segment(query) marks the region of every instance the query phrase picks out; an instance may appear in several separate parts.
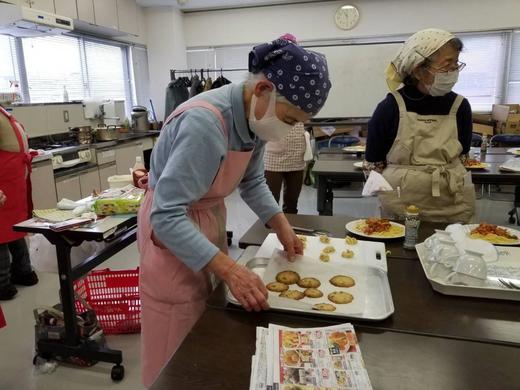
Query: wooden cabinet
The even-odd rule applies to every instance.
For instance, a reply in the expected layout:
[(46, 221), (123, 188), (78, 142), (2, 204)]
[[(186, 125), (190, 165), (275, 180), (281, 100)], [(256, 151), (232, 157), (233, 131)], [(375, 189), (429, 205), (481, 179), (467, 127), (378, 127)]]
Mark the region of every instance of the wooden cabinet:
[(67, 176), (56, 178), (56, 189), (58, 200), (65, 198), (75, 201), (82, 199), (81, 192), (79, 175), (70, 175), (72, 176)]
[(143, 149), (142, 142), (136, 142), (124, 144), (116, 148), (116, 157), (117, 175), (126, 175), (130, 173), (129, 169), (135, 165), (136, 157), (139, 156), (143, 159)]
[(56, 189), (52, 164), (51, 160), (47, 160), (32, 164), (32, 173), (31, 177), (32, 191), (32, 197), (34, 209), (44, 209), (55, 208), (57, 202)]
[(107, 189), (109, 188), (108, 179), (111, 176), (113, 176), (117, 174), (117, 172), (116, 163), (111, 163), (99, 167), (99, 177), (101, 189), (102, 191)]
[(98, 169), (97, 167), (80, 173), (79, 177), (81, 194), (81, 198), (85, 198), (91, 195), (94, 190), (99, 191), (101, 186), (100, 185), (100, 181)]
[(95, 24), (95, 20), (94, 5), (93, 0), (76, 0), (77, 6), (78, 19), (92, 24)]
[(117, 0), (117, 10), (119, 30), (133, 35), (138, 35), (137, 5), (135, 0)]
[(65, 16), (69, 17), (73, 19), (78, 19), (78, 13), (77, 8), (76, 1), (72, 0), (54, 0), (55, 13), (58, 15)]
[(94, 6), (95, 24), (101, 26), (115, 29), (118, 30), (118, 24), (117, 7), (116, 0), (93, 0)]

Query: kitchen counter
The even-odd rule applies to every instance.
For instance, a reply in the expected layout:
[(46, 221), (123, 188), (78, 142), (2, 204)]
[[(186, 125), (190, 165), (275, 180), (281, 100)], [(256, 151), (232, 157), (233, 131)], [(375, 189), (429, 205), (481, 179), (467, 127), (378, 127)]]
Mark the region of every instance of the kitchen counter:
[(147, 132), (138, 132), (120, 133), (117, 140), (101, 142), (95, 142), (89, 145), (92, 148), (99, 149), (114, 146), (122, 143), (144, 138), (156, 136), (159, 136), (160, 131), (149, 131)]
[(51, 153), (47, 153), (49, 154), (40, 155), (33, 157), (32, 161), (32, 165), (33, 164), (49, 160), (51, 160), (53, 156)]

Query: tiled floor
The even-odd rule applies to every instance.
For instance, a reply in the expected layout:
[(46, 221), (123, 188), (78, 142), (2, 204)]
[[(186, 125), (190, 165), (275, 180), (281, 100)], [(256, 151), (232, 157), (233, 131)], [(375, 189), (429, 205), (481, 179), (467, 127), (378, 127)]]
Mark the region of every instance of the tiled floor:
[[(111, 364), (101, 363), (91, 368), (82, 369), (60, 366), (52, 374), (41, 374), (35, 371), (32, 364), (34, 344), (34, 337), (32, 309), (40, 305), (51, 305), (57, 302), (57, 273), (39, 272), (40, 282), (37, 286), (21, 289), (15, 300), (1, 303), (9, 326), (0, 331), (0, 390), (50, 390), (72, 388), (77, 390), (88, 389), (102, 389), (115, 388), (128, 390), (141, 389), (139, 367), (139, 335), (109, 336), (108, 340), (109, 346), (122, 350), (126, 372), (125, 379), (120, 383), (113, 383), (109, 376)], [(236, 192), (225, 201), (228, 207), (228, 228), (234, 232), (234, 245), (231, 249), (231, 255), (236, 258), (242, 252), (235, 246), (239, 238), (256, 220), (255, 216), (244, 204)], [(511, 207), (511, 195), (501, 195), (493, 194), (493, 198), (502, 198), (508, 201), (482, 199), (477, 202), (477, 220), (507, 225), (507, 212)], [(377, 202), (375, 198), (358, 198), (337, 198), (334, 203), (335, 214), (359, 217), (374, 215), (377, 211)], [(103, 264), (102, 268), (122, 269), (136, 267), (139, 261), (135, 243)], [(304, 187), (299, 204), (299, 213), (304, 214), (316, 214), (316, 190), (310, 187)], [(359, 194), (358, 188), (340, 194), (354, 196)]]

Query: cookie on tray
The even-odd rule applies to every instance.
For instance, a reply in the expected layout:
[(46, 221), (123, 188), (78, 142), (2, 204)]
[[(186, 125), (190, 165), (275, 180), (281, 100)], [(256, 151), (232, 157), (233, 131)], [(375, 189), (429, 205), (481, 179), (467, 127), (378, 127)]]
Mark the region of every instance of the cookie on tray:
[(336, 310), (336, 307), (334, 305), (327, 303), (318, 303), (313, 306), (313, 310), (322, 311), (331, 312)]
[(266, 285), (266, 288), (270, 291), (275, 292), (279, 292), (287, 291), (289, 288), (289, 286), (283, 283), (277, 282), (271, 282)]
[(332, 302), (338, 304), (347, 304), (352, 302), (354, 298), (352, 294), (342, 291), (334, 291), (328, 295), (328, 299)]
[(344, 259), (345, 258), (349, 259), (354, 257), (354, 252), (352, 250), (348, 249), (343, 251), (342, 251), (341, 255)]
[(345, 238), (345, 240), (346, 244), (351, 245), (356, 245), (358, 241), (356, 238), (352, 237), (347, 235)]
[(320, 235), (319, 237), (319, 241), (322, 243), (326, 244), (330, 243), (330, 237), (329, 237), (326, 235)]
[(303, 242), (306, 242), (307, 240), (307, 236), (303, 235), (297, 235), (298, 239)]
[(279, 294), (280, 297), (289, 298), (289, 299), (298, 300), (303, 299), (305, 296), (303, 292), (296, 290), (288, 290)]
[(355, 281), (352, 277), (343, 275), (337, 275), (333, 277), (328, 281), (332, 284), (337, 287), (346, 287), (344, 288), (352, 287), (355, 285)]
[(321, 283), (318, 279), (311, 277), (307, 277), (300, 279), (297, 283), (299, 287), (306, 288), (316, 288), (320, 287)]
[(289, 285), (296, 284), (300, 279), (300, 278), (299, 274), (293, 271), (281, 271), (283, 272), (279, 272), (276, 276), (276, 281)]
[(322, 251), (324, 253), (328, 253), (326, 254), (333, 253), (337, 250), (333, 247), (333, 246), (329, 245), (330, 246), (326, 246)]
[(312, 298), (319, 298), (323, 296), (323, 292), (316, 288), (308, 288), (304, 291), (304, 295), (307, 297)]
[(330, 255), (326, 253), (321, 253), (319, 257), (320, 261), (325, 262), (329, 262), (330, 260)]

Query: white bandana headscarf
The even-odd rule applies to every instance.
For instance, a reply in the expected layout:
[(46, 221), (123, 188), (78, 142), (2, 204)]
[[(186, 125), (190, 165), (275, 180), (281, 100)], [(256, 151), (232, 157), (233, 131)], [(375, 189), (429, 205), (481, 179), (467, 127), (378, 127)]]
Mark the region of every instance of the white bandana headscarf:
[(387, 84), (392, 91), (396, 90), (413, 69), (438, 50), (449, 41), (456, 37), (450, 32), (438, 29), (430, 28), (418, 32), (413, 35), (406, 41), (401, 49), (396, 56), (388, 66), (385, 72)]

